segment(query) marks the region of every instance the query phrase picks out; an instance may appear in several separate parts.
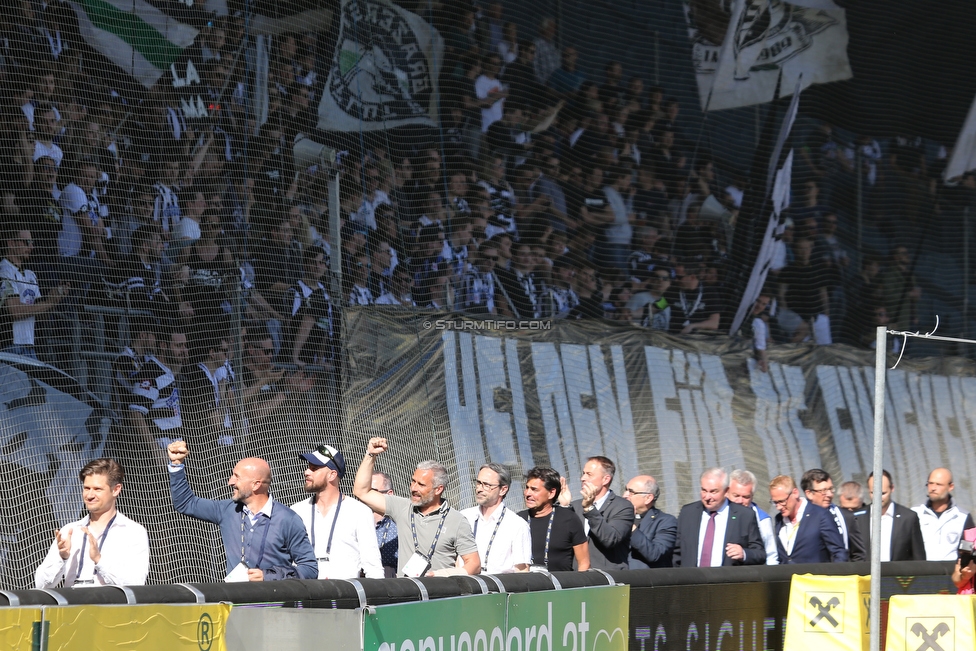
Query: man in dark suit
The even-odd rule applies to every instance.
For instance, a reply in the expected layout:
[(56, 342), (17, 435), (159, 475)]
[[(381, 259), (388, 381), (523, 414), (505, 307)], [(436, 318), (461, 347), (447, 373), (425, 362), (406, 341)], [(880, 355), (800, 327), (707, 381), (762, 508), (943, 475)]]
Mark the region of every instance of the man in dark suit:
[(776, 540), (780, 564), (820, 563), (829, 562), (846, 562), (849, 557), (843, 538), (829, 511), (801, 497), (793, 479), (785, 474), (774, 478), (770, 484), (770, 492), (771, 500), (779, 512), (775, 519)]
[[(909, 508), (893, 502), (891, 498), (894, 487), (890, 472), (883, 470), (881, 506), (882, 510), (881, 561), (926, 560), (924, 542), (917, 514)], [(867, 532), (864, 538), (867, 543), (868, 555), (870, 557), (871, 523), (871, 504), (854, 513), (859, 530)], [(873, 495), (874, 488), (873, 473), (868, 480), (869, 494)]]
[(581, 479), (581, 499), (572, 502), (573, 511), (582, 519), (588, 539), (591, 567), (606, 570), (627, 569), (631, 534), (635, 517), (633, 506), (625, 499), (614, 494), (609, 488), (615, 472), (615, 464), (608, 458), (601, 456), (590, 457), (584, 467)]
[(711, 468), (702, 474), (700, 480), (701, 500), (684, 506), (679, 514), (677, 544), (673, 557), (674, 567), (708, 567), (765, 564), (766, 553), (753, 510), (731, 502), (726, 497), (729, 484), (728, 474), (722, 468)]
[(623, 495), (633, 505), (637, 521), (634, 525), (631, 536), (628, 563), (630, 569), (642, 569), (664, 567), (673, 567), (673, 551), (676, 543), (677, 527), (677, 519), (672, 515), (662, 512), (654, 506), (660, 494), (660, 489), (653, 477), (648, 475), (641, 475), (629, 480)]
[(820, 468), (807, 470), (801, 478), (800, 487), (809, 503), (825, 508), (829, 511), (843, 538), (848, 552), (850, 561), (862, 561), (867, 560), (867, 546), (864, 541), (865, 534), (857, 526), (853, 511), (838, 506), (832, 503), (836, 491), (830, 475)]

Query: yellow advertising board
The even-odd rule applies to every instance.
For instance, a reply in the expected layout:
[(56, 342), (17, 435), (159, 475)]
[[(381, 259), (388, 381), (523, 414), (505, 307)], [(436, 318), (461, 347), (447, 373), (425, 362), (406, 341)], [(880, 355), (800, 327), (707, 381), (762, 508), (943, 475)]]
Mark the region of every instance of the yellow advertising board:
[(974, 626), (974, 597), (969, 595), (893, 595), (889, 602), (886, 647), (887, 651), (971, 651), (976, 648), (976, 630)]
[(868, 610), (870, 587), (869, 576), (824, 576), (799, 574), (792, 576), (784, 649), (815, 649), (819, 651), (867, 651), (869, 644)]
[(11, 607), (0, 609), (0, 651), (28, 651), (32, 648), (35, 638), (41, 635), (42, 628), (41, 624), (42, 610), (38, 607)]
[(225, 633), (227, 620), (231, 609), (229, 604), (179, 605), (157, 604), (153, 605), (123, 605), (50, 607), (44, 609), (44, 620), (49, 623), (46, 649), (62, 651), (103, 651), (114, 650), (165, 651), (226, 651)]

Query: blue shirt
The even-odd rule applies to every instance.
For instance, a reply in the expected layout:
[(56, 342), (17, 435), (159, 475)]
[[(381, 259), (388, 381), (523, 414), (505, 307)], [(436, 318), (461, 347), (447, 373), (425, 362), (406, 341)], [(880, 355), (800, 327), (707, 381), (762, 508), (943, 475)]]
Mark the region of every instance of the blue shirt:
[(383, 567), (391, 567), (395, 569), (398, 567), (398, 531), (396, 523), (389, 516), (385, 516), (381, 521), (375, 525), (378, 545), (380, 550)]
[(299, 515), (284, 504), (271, 500), (271, 517), (260, 511), (252, 524), (243, 511), (243, 505), (232, 500), (211, 500), (197, 497), (193, 494), (182, 465), (170, 467), (170, 488), (172, 501), (177, 512), (219, 525), (227, 559), (226, 571), (228, 575), (241, 561), (242, 548), (249, 567), (263, 570), (265, 581), (293, 578), (318, 579), (318, 564), (304, 525)]

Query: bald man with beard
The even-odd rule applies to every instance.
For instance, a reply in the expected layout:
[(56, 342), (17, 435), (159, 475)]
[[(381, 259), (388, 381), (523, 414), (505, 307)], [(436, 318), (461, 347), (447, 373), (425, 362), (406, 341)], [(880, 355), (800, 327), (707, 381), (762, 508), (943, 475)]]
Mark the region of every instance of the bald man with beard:
[(184, 461), (189, 453), (185, 441), (179, 440), (168, 445), (171, 498), (176, 512), (219, 525), (226, 554), (226, 581), (258, 581), (294, 578), (315, 579), (318, 575), (318, 564), (301, 517), (286, 505), (272, 499), (269, 494), (271, 471), (266, 461), (259, 458), (246, 458), (237, 463), (227, 483), (231, 490), (231, 499), (211, 500), (195, 496), (187, 480)]

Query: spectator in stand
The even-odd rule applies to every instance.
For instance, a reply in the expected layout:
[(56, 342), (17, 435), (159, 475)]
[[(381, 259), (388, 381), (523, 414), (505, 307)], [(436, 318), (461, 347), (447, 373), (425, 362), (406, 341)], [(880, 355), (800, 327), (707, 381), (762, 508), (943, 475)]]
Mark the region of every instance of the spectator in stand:
[(208, 452), (213, 452), (216, 445), (226, 449), (234, 444), (235, 425), (231, 410), (234, 398), (231, 379), (227, 373), (226, 368), (231, 350), (231, 340), (226, 330), (220, 325), (212, 323), (209, 319), (200, 321), (192, 328), (191, 357), (195, 362), (184, 369), (183, 388), (180, 397), (181, 416), (186, 427), (186, 435), (195, 437)]
[(449, 235), (445, 238), (440, 256), (444, 261), (450, 275), (452, 283), (458, 283), (470, 265), (468, 261), (472, 230), (472, 221), (470, 213), (459, 215), (451, 220)]
[(897, 246), (893, 252), (891, 261), (882, 275), (881, 281), (884, 303), (891, 320), (888, 327), (895, 330), (913, 329), (917, 324), (917, 304), (921, 297), (921, 290), (915, 277), (911, 254), (906, 246)]
[(413, 300), (412, 291), (414, 279), (413, 275), (406, 264), (401, 264), (394, 268), (387, 291), (379, 296), (375, 301), (375, 305), (387, 305), (403, 307), (416, 307), (415, 301)]
[[(111, 231), (104, 226), (108, 216), (108, 207), (101, 204), (97, 190), (99, 171), (93, 160), (80, 161), (73, 182), (64, 188), (60, 198), (60, 203), (64, 209), (61, 233), (59, 239), (62, 256), (70, 257), (77, 256), (96, 259), (102, 265), (111, 266), (115, 263), (108, 254), (107, 243), (111, 236)], [(96, 266), (91, 269), (97, 273), (100, 267)]]
[(132, 392), (134, 378), (142, 369), (156, 354), (157, 341), (155, 332), (159, 329), (158, 323), (150, 317), (132, 316), (128, 320), (131, 337), (130, 345), (125, 347), (112, 364), (113, 385), (112, 390), (112, 406), (122, 420), (126, 420), (130, 396)]
[(646, 291), (634, 295), (628, 305), (631, 315), (631, 319), (638, 322), (642, 327), (667, 332), (670, 328), (672, 313), (672, 308), (666, 297), (672, 281), (671, 269), (662, 265), (656, 265), (652, 271), (638, 271), (639, 276), (643, 274), (650, 274), (649, 284)]
[(620, 109), (625, 102), (627, 92), (621, 83), (623, 76), (623, 69), (622, 64), (618, 61), (610, 61), (604, 66), (605, 82), (599, 89), (600, 99), (608, 113), (613, 112)]
[(482, 74), (476, 79), (474, 84), (476, 97), (478, 98), (482, 113), (481, 126), (481, 132), (486, 133), (491, 125), (503, 117), (505, 100), (509, 94), (509, 89), (498, 79), (501, 63), (498, 54), (490, 54), (482, 61)]
[(606, 224), (597, 240), (598, 245), (597, 260), (603, 268), (616, 269), (626, 269), (631, 251), (631, 242), (635, 217), (629, 205), (633, 195), (630, 183), (631, 171), (624, 167), (618, 167), (611, 170), (607, 179), (608, 183), (603, 189), (608, 205), (614, 220)]
[(179, 200), (180, 188), (180, 175), (181, 169), (179, 160), (161, 159), (157, 176), (159, 180), (154, 186), (156, 194), (153, 216), (154, 221), (162, 228), (166, 242), (178, 238), (177, 234), (182, 213)]
[(303, 276), (290, 291), (291, 301), (289, 332), (291, 344), (291, 362), (301, 368), (307, 364), (328, 365), (335, 362), (338, 343), (337, 338), (337, 322), (329, 293), (322, 280), (327, 270), (325, 252), (321, 249), (313, 247), (304, 252)]
[(132, 378), (130, 390), (132, 394), (128, 399), (130, 435), (134, 435), (139, 450), (156, 450), (156, 457), (162, 458), (161, 450), (171, 441), (182, 436), (181, 399), (180, 387), (183, 369), (189, 362), (189, 352), (186, 335), (183, 330), (175, 328), (158, 336), (158, 355), (148, 359), (139, 371)]
[(550, 75), (548, 85), (554, 92), (563, 97), (570, 96), (577, 92), (587, 78), (577, 70), (578, 52), (574, 46), (568, 46), (563, 49), (561, 59), (561, 66)]
[(603, 318), (602, 296), (599, 292), (599, 286), (596, 268), (588, 262), (580, 262), (576, 267), (573, 278), (574, 282), (573, 290), (578, 297), (579, 302), (569, 313), (567, 318), (576, 320), (584, 318)]
[(768, 292), (762, 292), (757, 298), (753, 305), (752, 310), (746, 321), (748, 321), (752, 337), (753, 356), (756, 361), (756, 368), (766, 374), (769, 370), (768, 349), (772, 341), (769, 327), (771, 302), (771, 298)]
[(496, 295), (495, 270), (498, 259), (497, 247), (495, 243), (484, 243), (481, 248), (470, 254), (470, 264), (460, 281), (455, 298), (455, 306), (468, 314), (487, 315), (496, 315), (495, 299)]
[(545, 16), (540, 22), (539, 35), (534, 41), (536, 48), (536, 54), (534, 65), (536, 79), (542, 84), (548, 83), (550, 77), (560, 64), (561, 58), (560, 50), (555, 43), (557, 28), (555, 19)]
[(555, 229), (562, 231), (566, 229), (567, 213), (568, 209), (566, 195), (559, 181), (560, 159), (555, 156), (551, 156), (541, 160), (535, 158), (530, 164), (534, 179), (528, 187), (528, 197), (531, 202), (524, 211), (528, 214), (539, 213), (545, 214), (546, 221)]
[(516, 319), (539, 319), (542, 311), (542, 298), (537, 287), (537, 280), (533, 272), (536, 266), (536, 262), (531, 244), (524, 240), (513, 246), (513, 253), (511, 269), (507, 270), (498, 270), (497, 275), (504, 292), (505, 301), (500, 305), (500, 309), (508, 312)]
[(492, 212), (484, 235), (490, 239), (499, 232), (516, 233), (517, 229), (515, 216), (516, 198), (515, 191), (505, 178), (506, 164), (504, 156), (492, 155), (486, 168), (482, 180), (478, 183), (488, 194)]
[(376, 298), (388, 293), (388, 287), (395, 265), (393, 259), (394, 252), (390, 242), (380, 231), (372, 231), (369, 239), (370, 261), (370, 272), (368, 284), (370, 290)]
[(495, 49), (499, 55), (506, 69), (509, 65), (514, 63), (519, 57), (520, 42), (518, 36), (518, 27), (516, 23), (512, 22), (506, 22), (503, 27), (503, 36), (498, 42), (496, 47), (490, 49)]
[(673, 294), (669, 300), (672, 310), (670, 332), (674, 334), (690, 334), (701, 330), (714, 331), (719, 329), (721, 312), (721, 299), (717, 291), (701, 283), (699, 278), (703, 269), (700, 263), (692, 262), (676, 268), (677, 288), (672, 288)]
[(159, 317), (168, 316), (166, 306), (170, 300), (163, 289), (162, 253), (164, 249), (161, 231), (155, 224), (148, 224), (140, 227), (132, 234), (133, 253), (121, 261), (116, 267), (116, 282), (112, 288), (127, 305), (139, 310), (152, 311)]
[(33, 248), (32, 232), (25, 227), (14, 226), (6, 233), (4, 258), (0, 262), (0, 350), (37, 359), (35, 336), (36, 317), (55, 309), (71, 289), (69, 284), (58, 285), (51, 298), (43, 300), (36, 274), (25, 267)]
[(253, 440), (270, 442), (279, 426), (287, 417), (284, 410), (292, 396), (306, 392), (312, 387), (312, 381), (301, 371), (287, 375), (283, 369), (276, 370), (273, 364), (274, 342), (268, 329), (262, 325), (248, 325), (245, 337), (240, 399), (246, 426)]
[(52, 105), (48, 105), (39, 110), (35, 110), (34, 115), (41, 119), (34, 118), (34, 147), (32, 160), (35, 162), (44, 157), (52, 158), (56, 166), (60, 167), (64, 158), (64, 154), (60, 146), (54, 142), (61, 130), (60, 116), (56, 108)]
[(817, 344), (823, 345), (832, 343), (829, 322), (830, 306), (827, 288), (827, 273), (821, 260), (812, 259), (813, 240), (803, 238), (795, 241), (796, 260), (782, 271), (779, 276), (780, 287), (779, 294), (779, 324), (794, 343), (805, 341), (812, 337)]
[(575, 270), (571, 260), (568, 255), (563, 255), (553, 260), (552, 281), (549, 292), (549, 302), (552, 307), (550, 316), (554, 318), (567, 318), (574, 308), (579, 304), (580, 300), (573, 287)]
[(701, 200), (696, 200), (687, 206), (686, 215), (686, 221), (677, 228), (674, 239), (674, 253), (684, 259), (695, 259), (704, 261), (710, 257), (715, 251), (713, 243), (715, 239), (713, 223), (704, 221), (700, 217), (700, 211), (703, 204)]
[(265, 234), (258, 244), (254, 262), (255, 278), (256, 287), (272, 306), (287, 306), (287, 292), (297, 281), (301, 274), (301, 252), (293, 237), (294, 233), (290, 221), (281, 217), (275, 218), (270, 215), (265, 216), (271, 219), (264, 224)]

